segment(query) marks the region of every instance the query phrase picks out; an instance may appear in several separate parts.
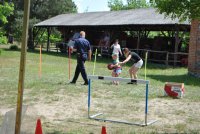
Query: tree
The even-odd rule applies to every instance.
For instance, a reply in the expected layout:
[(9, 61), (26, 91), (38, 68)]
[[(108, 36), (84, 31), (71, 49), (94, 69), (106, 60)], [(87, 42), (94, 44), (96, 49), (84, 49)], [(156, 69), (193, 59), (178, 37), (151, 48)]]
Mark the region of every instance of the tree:
[(7, 22), (7, 17), (11, 15), (12, 14), (13, 14), (14, 7), (12, 3), (9, 3), (5, 2), (1, 4), (0, 5), (0, 20), (2, 24), (6, 24), (8, 21)]
[(149, 4), (145, 1), (147, 0), (127, 0), (127, 9), (134, 9), (141, 8), (145, 8), (149, 7)]
[(154, 3), (155, 8), (159, 8), (158, 9), (160, 13), (164, 13), (167, 16), (171, 16), (171, 18), (179, 18), (181, 21), (189, 19), (189, 20), (196, 19), (200, 19), (200, 1), (198, 0), (152, 0), (149, 2)]
[[(53, 0), (31, 0), (30, 15), (29, 34), (29, 42), (30, 42), (32, 35), (32, 28), (34, 25), (35, 24), (39, 22), (47, 19), (60, 14), (66, 13), (77, 12), (77, 8), (75, 4), (72, 0), (61, 0), (57, 1)], [(22, 30), (21, 27), (22, 27), (23, 11), (23, 0), (13, 0), (15, 10), (14, 11), (14, 15), (9, 18), (9, 23), (7, 29), (8, 33), (14, 33), (15, 38), (19, 39), (20, 42)], [(31, 46), (32, 48), (34, 47), (32, 46)]]
[(5, 35), (4, 25), (7, 23), (8, 23), (7, 17), (11, 15), (12, 13), (13, 15), (14, 5), (12, 3), (2, 2), (0, 4), (0, 42), (1, 44), (5, 44), (7, 43), (7, 39)]
[(126, 10), (133, 9), (142, 8), (146, 8), (150, 6), (151, 5), (147, 3), (146, 0), (127, 0), (127, 4), (123, 4), (122, 0), (109, 0), (108, 3), (108, 7), (109, 7), (111, 11), (118, 10)]
[(124, 7), (122, 0), (109, 0), (108, 3), (108, 7), (109, 7), (111, 11), (121, 10), (125, 9), (125, 5)]

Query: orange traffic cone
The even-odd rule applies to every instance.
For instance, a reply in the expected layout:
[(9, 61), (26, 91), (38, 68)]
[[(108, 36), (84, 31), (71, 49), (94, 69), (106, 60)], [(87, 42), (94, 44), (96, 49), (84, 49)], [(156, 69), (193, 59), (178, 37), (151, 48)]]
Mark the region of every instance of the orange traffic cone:
[(102, 128), (101, 134), (107, 134), (106, 129), (105, 125), (104, 127), (103, 125)]
[(35, 134), (44, 134), (42, 132), (42, 128), (41, 121), (39, 118), (37, 121), (35, 132)]

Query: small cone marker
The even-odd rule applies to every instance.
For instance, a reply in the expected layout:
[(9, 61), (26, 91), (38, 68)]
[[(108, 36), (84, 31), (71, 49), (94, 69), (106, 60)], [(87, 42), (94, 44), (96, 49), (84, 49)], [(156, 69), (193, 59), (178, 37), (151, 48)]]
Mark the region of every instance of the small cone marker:
[(102, 128), (101, 134), (107, 134), (106, 129), (105, 125), (104, 127), (103, 125)]
[(44, 134), (42, 132), (42, 128), (41, 121), (39, 118), (37, 121), (35, 132), (35, 134)]

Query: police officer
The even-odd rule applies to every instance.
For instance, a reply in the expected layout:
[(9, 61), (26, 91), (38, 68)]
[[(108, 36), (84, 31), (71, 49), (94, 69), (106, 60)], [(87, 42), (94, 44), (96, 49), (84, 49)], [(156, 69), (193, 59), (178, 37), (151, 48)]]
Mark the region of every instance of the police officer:
[(73, 51), (76, 51), (77, 53), (77, 64), (75, 72), (73, 79), (70, 83), (73, 84), (75, 84), (77, 80), (80, 73), (81, 73), (82, 77), (84, 80), (85, 81), (83, 85), (88, 85), (87, 73), (86, 72), (84, 64), (87, 59), (90, 61), (91, 61), (91, 47), (89, 42), (86, 38), (85, 40), (85, 33), (86, 32), (82, 31), (80, 33), (80, 38), (76, 39), (75, 42), (73, 49)]

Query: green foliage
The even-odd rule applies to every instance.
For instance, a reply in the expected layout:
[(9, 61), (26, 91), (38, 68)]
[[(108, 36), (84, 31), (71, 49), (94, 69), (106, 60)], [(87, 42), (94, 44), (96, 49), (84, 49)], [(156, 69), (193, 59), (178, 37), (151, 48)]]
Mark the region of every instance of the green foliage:
[(4, 37), (5, 33), (3, 26), (7, 23), (8, 23), (7, 17), (11, 15), (12, 13), (13, 15), (14, 5), (11, 3), (4, 2), (3, 4), (0, 4), (0, 26), (1, 24), (0, 31), (0, 44), (7, 44), (7, 39), (5, 35)]
[(22, 32), (23, 26), (23, 18), (22, 20), (23, 16), (23, 11), (18, 11), (14, 14), (16, 14), (16, 19), (14, 21), (14, 25), (12, 25), (12, 28), (14, 32), (13, 35), (16, 40), (17, 41), (21, 41)]
[(8, 37), (4, 36), (5, 34), (5, 30), (4, 32), (3, 28), (0, 28), (0, 44), (7, 44), (7, 38)]
[(150, 6), (150, 4), (145, 1), (147, 0), (127, 0), (127, 4), (123, 4), (123, 1), (121, 0), (109, 0), (108, 3), (108, 7), (109, 7), (111, 11), (116, 10), (126, 10), (133, 9), (142, 8), (146, 8)]
[(6, 2), (3, 3), (5, 4), (0, 4), (0, 20), (2, 24), (6, 24), (8, 21), (7, 22), (7, 17), (11, 15), (12, 13), (13, 15), (14, 5), (12, 3), (10, 4)]
[(181, 21), (189, 19), (189, 20), (194, 19), (200, 19), (200, 1), (198, 0), (153, 0), (150, 2), (155, 3), (155, 7), (158, 8), (159, 12), (161, 13), (165, 13), (166, 16), (171, 16), (171, 18), (179, 18)]
[(7, 44), (8, 40), (6, 36), (1, 36), (0, 39), (0, 44)]
[[(31, 0), (30, 15), (30, 24), (32, 22), (36, 22), (36, 23), (52, 17), (63, 13), (77, 12), (77, 8), (73, 1), (71, 0), (59, 0), (59, 2), (58, 2), (54, 0)], [(15, 6), (15, 10), (14, 15), (15, 13), (14, 19), (13, 21), (18, 18), (18, 19), (20, 18), (22, 19), (20, 15), (19, 16), (19, 12), (23, 11), (23, 1), (14, 1)], [(30, 27), (31, 29), (32, 27), (35, 23), (31, 24)], [(31, 19), (38, 20), (36, 21), (31, 21), (33, 20)]]
[(109, 0), (108, 3), (108, 7), (109, 7), (111, 11), (122, 10), (124, 9), (124, 6), (122, 0)]
[(50, 42), (54, 43), (62, 41), (61, 40), (61, 35), (58, 31), (50, 36)]
[(18, 46), (16, 45), (12, 45), (8, 48), (11, 50), (18, 50)]
[(146, 8), (150, 6), (146, 3), (146, 0), (127, 0), (127, 9), (131, 9), (142, 8)]
[[(54, 28), (55, 29), (52, 29), (50, 37), (50, 42), (53, 43), (60, 42), (61, 40), (61, 34), (58, 30)], [(47, 42), (48, 35), (47, 31), (43, 32), (43, 30), (42, 30), (38, 33), (39, 37), (38, 35), (35, 40), (39, 41), (37, 42), (39, 43), (43, 43)], [(42, 36), (39, 35), (43, 34)], [(43, 29), (45, 30), (47, 29)]]
[[(77, 8), (73, 1), (71, 0), (59, 0), (59, 2), (54, 0), (31, 0), (29, 27), (29, 34), (33, 33), (32, 32), (31, 30), (35, 24), (39, 22), (52, 17), (60, 14), (73, 12), (77, 12)], [(13, 1), (14, 3), (15, 11), (14, 9), (14, 14), (13, 16), (8, 19), (10, 19), (8, 29), (12, 29), (8, 31), (12, 31), (15, 38), (19, 41), (21, 40), (22, 33), (23, 17), (23, 8), (24, 4), (23, 1), (19, 0), (17, 1)], [(30, 34), (29, 37), (31, 37)]]

